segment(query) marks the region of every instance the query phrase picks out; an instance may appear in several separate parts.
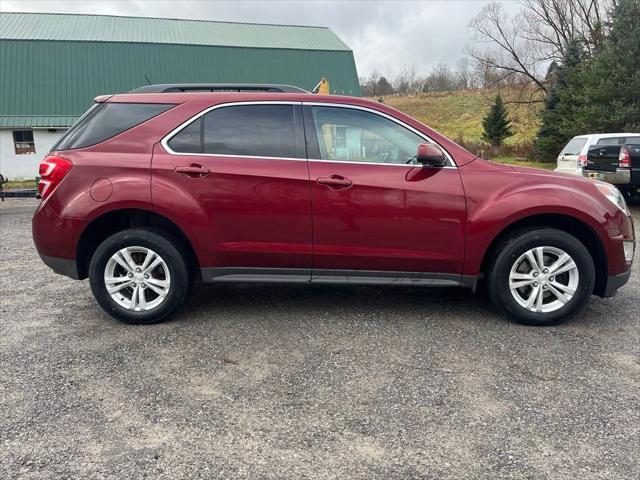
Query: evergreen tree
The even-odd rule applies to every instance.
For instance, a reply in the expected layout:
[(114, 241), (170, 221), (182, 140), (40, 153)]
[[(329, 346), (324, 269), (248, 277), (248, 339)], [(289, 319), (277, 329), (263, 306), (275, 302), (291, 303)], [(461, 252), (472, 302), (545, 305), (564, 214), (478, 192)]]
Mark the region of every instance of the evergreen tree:
[(379, 95), (389, 95), (393, 93), (393, 88), (390, 82), (383, 76), (381, 76), (377, 83), (376, 89), (376, 93)]
[(511, 128), (511, 122), (507, 115), (507, 112), (502, 99), (498, 93), (495, 98), (494, 102), (486, 116), (484, 117), (483, 122), (484, 131), (482, 137), (483, 140), (495, 147), (500, 146), (506, 138), (513, 135)]
[(595, 56), (584, 71), (580, 102), (575, 114), (575, 124), (586, 133), (597, 132), (636, 131), (640, 128), (640, 69), (637, 62), (640, 57), (640, 2), (636, 0), (618, 0), (615, 4), (610, 31), (604, 46)]
[(547, 76), (551, 86), (541, 114), (541, 126), (534, 142), (538, 156), (547, 160), (553, 160), (571, 137), (581, 134), (625, 131), (634, 132), (640, 130), (640, 69), (637, 62), (640, 57), (640, 2), (636, 0), (617, 0), (611, 16), (612, 20), (607, 37), (602, 46), (591, 58), (587, 58), (581, 45), (576, 39), (569, 42), (561, 65), (554, 65)]
[(547, 74), (547, 79), (550, 83), (549, 92), (544, 103), (544, 107), (540, 113), (541, 124), (534, 142), (537, 156), (545, 160), (554, 160), (567, 142), (571, 138), (577, 134), (586, 132), (578, 132), (580, 128), (575, 124), (574, 119), (579, 93), (581, 89), (580, 83), (582, 59), (582, 48), (579, 42), (571, 39), (568, 44), (561, 64), (552, 63)]

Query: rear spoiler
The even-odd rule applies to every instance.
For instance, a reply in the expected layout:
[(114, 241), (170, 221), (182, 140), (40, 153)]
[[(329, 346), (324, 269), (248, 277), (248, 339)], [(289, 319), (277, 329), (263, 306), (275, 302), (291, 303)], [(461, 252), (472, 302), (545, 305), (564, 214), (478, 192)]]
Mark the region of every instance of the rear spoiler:
[(108, 95), (101, 95), (94, 98), (94, 102), (97, 103), (103, 103), (113, 96), (112, 94)]

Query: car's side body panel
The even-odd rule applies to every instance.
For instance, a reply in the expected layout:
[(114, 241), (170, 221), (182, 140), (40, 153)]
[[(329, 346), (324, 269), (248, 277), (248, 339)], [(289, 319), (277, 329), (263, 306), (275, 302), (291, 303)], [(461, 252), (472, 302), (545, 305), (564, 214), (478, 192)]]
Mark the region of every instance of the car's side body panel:
[[(201, 267), (311, 268), (312, 252), (311, 208), (307, 165), (305, 160), (292, 160), (200, 155), (178, 156), (168, 154), (161, 146), (157, 144), (153, 159), (153, 174), (152, 191), (154, 211), (172, 220), (183, 229), (194, 247)], [(212, 172), (204, 178), (193, 178), (176, 173), (175, 167), (192, 163), (205, 166)]]
[[(461, 274), (465, 243), (465, 198), (457, 168), (426, 168), (414, 166), (378, 165), (313, 160), (309, 164), (313, 210), (314, 250), (314, 269), (387, 270)], [(316, 179), (336, 175), (350, 179), (354, 185), (345, 189), (336, 189), (317, 183)]]
[(467, 196), (468, 213), (467, 234), (467, 251), (464, 270), (465, 275), (477, 275), (487, 250), (495, 238), (508, 226), (527, 217), (554, 214), (575, 218), (592, 229), (598, 236), (607, 251), (609, 276), (629, 269), (623, 258), (620, 241), (633, 238), (633, 225), (626, 215), (609, 202), (602, 202), (601, 196), (593, 184), (580, 177), (566, 176), (560, 177), (552, 173), (536, 169), (498, 165), (479, 159), (459, 169)]

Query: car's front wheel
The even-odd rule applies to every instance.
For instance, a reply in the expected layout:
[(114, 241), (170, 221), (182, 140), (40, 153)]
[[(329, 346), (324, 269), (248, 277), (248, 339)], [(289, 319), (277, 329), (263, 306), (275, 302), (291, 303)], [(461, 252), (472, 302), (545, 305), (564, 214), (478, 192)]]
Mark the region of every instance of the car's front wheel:
[(525, 324), (542, 326), (556, 324), (581, 310), (586, 304), (593, 291), (595, 280), (595, 270), (593, 261), (588, 250), (577, 238), (560, 230), (548, 228), (520, 230), (499, 245), (489, 270), (488, 283), (488, 291), (491, 299), (495, 306), (512, 319)]
[(117, 319), (130, 324), (147, 324), (159, 321), (171, 314), (183, 301), (188, 291), (190, 278), (185, 260), (176, 247), (176, 241), (163, 232), (150, 229), (135, 228), (119, 232), (109, 237), (99, 245), (92, 257), (89, 270), (90, 285), (95, 298), (105, 311)]

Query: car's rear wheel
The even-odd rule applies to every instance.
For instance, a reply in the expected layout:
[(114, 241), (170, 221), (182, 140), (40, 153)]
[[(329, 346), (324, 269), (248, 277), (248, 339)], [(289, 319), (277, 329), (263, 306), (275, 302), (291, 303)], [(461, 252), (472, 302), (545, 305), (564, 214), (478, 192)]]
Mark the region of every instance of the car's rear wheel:
[(109, 237), (100, 244), (92, 258), (89, 270), (90, 285), (95, 298), (105, 311), (119, 320), (133, 324), (147, 324), (157, 322), (167, 317), (182, 303), (188, 292), (190, 278), (186, 261), (176, 247), (176, 241), (163, 232), (144, 228), (136, 228), (119, 232)]
[(489, 269), (488, 290), (491, 299), (495, 306), (509, 317), (521, 323), (542, 326), (556, 324), (581, 310), (586, 304), (593, 290), (595, 281), (595, 268), (589, 251), (577, 238), (560, 230), (548, 228), (540, 228), (517, 231), (498, 246), (493, 262)]

